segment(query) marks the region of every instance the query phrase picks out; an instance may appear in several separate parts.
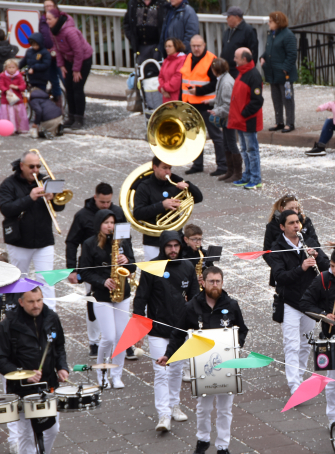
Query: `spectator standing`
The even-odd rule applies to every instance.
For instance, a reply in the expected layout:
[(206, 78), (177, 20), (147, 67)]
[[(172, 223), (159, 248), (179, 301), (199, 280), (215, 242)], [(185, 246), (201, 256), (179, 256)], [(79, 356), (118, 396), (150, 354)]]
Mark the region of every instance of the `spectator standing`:
[(24, 58), (22, 58), (19, 64), (19, 68), (21, 69), (26, 66), (28, 67), (28, 76), (29, 82), (32, 86), (37, 87), (45, 91), (49, 76), (49, 70), (51, 62), (51, 56), (47, 49), (45, 48), (42, 34), (38, 32), (32, 34), (29, 38), (29, 43), (31, 47), (27, 50)]
[(32, 128), (31, 134), (33, 138), (42, 137), (53, 140), (54, 136), (63, 134), (63, 123), (62, 109), (52, 101), (46, 92), (35, 87), (31, 91), (29, 103), (35, 114), (34, 121)]
[(128, 7), (124, 19), (124, 31), (127, 38), (130, 41), (133, 52), (137, 54), (137, 63), (140, 64), (147, 59), (152, 58), (159, 60), (163, 57), (158, 48), (164, 17), (166, 0), (130, 0), (128, 3)]
[(56, 9), (52, 9), (46, 13), (46, 19), (52, 33), (52, 37), (56, 48), (57, 65), (61, 68), (62, 73), (65, 83), (69, 112), (69, 117), (63, 126), (69, 126), (73, 129), (81, 129), (84, 125), (85, 99), (84, 86), (89, 75), (92, 63), (92, 56), (93, 52), (92, 48), (84, 38), (81, 32), (75, 28), (73, 21), (69, 20), (67, 15)]
[(255, 64), (257, 63), (258, 57), (258, 45), (257, 32), (251, 25), (247, 24), (243, 18), (244, 13), (240, 7), (233, 6), (228, 9), (227, 13), (222, 14), (227, 16), (227, 23), (228, 27), (225, 31), (223, 35), (221, 57), (227, 61), (229, 65), (231, 76), (235, 78), (239, 75), (234, 58), (235, 56), (235, 51), (239, 48), (245, 47), (250, 49)]
[[(278, 10), (269, 14), (269, 29), (265, 52), (261, 56), (260, 61), (264, 74), (265, 80), (270, 83), (272, 100), (274, 105), (276, 125), (268, 130), (274, 131), (281, 130), (283, 134), (294, 130), (295, 116), (295, 109), (293, 83), (298, 79), (298, 75), (296, 66), (297, 54), (297, 44), (296, 39), (292, 31), (288, 29), (288, 19), (286, 15)], [(285, 85), (288, 81), (290, 85), (290, 92), (286, 93)], [(283, 107), (286, 113), (286, 125), (284, 125)]]
[(190, 41), (193, 36), (199, 33), (199, 24), (197, 15), (194, 9), (189, 4), (188, 0), (171, 0), (166, 5), (167, 12), (163, 24), (162, 32), (160, 38), (159, 48), (165, 58), (166, 57), (164, 46), (165, 41), (170, 37), (173, 37), (181, 40), (185, 46), (187, 55), (191, 52)]
[(232, 94), (231, 102), (228, 119), (228, 129), (238, 129), (242, 157), (245, 165), (245, 170), (242, 175), (242, 179), (232, 182), (236, 186), (244, 186), (245, 189), (250, 189), (258, 187), (262, 187), (259, 148), (257, 137), (257, 132), (263, 129), (263, 120), (262, 107), (264, 100), (262, 96), (262, 78), (253, 61), (251, 51), (247, 48), (241, 48), (236, 50), (235, 55), (235, 61), (240, 75), (236, 78)]
[(159, 85), (158, 90), (163, 94), (163, 103), (180, 99), (181, 81), (182, 77), (180, 70), (184, 63), (187, 56), (184, 54), (185, 48), (184, 44), (179, 39), (173, 38), (168, 38), (165, 43), (165, 49), (167, 56), (162, 65), (159, 75)]
[(9, 44), (9, 40), (4, 39), (6, 36), (4, 30), (0, 29), (0, 72), (4, 71), (3, 70), (3, 65), (6, 60), (10, 59), (15, 57), (18, 52), (19, 48), (16, 46)]
[(333, 116), (325, 120), (319, 139), (319, 141), (314, 143), (314, 147), (310, 150), (306, 151), (305, 154), (309, 156), (322, 156), (326, 155), (326, 151), (325, 151), (327, 143), (330, 141), (334, 133), (335, 127), (335, 101), (331, 101), (326, 103), (319, 106), (316, 110), (316, 112), (326, 111), (326, 110), (333, 113)]

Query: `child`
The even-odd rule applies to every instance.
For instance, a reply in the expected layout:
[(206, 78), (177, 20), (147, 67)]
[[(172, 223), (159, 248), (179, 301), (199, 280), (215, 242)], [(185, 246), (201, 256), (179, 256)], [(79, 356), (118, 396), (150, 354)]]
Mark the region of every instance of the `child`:
[[(21, 92), (25, 90), (26, 86), (22, 76), (18, 70), (18, 62), (14, 59), (10, 59), (5, 62), (4, 67), (5, 71), (0, 74), (0, 89), (2, 93), (1, 96), (0, 119), (6, 119), (12, 122), (17, 133), (28, 132), (29, 130), (29, 123), (25, 106), (23, 100)], [(15, 104), (10, 105), (7, 99), (7, 95), (11, 92), (19, 98)]]
[(31, 46), (27, 51), (25, 57), (20, 61), (19, 68), (21, 69), (26, 66), (28, 67), (28, 72), (29, 82), (33, 87), (37, 87), (45, 91), (46, 87), (49, 77), (49, 70), (51, 63), (51, 55), (49, 51), (44, 47), (43, 35), (40, 33), (33, 33), (29, 38), (29, 42)]
[(55, 135), (63, 135), (63, 124), (62, 109), (59, 107), (51, 100), (46, 92), (36, 87), (32, 87), (29, 103), (35, 114), (34, 124), (32, 125), (31, 134), (32, 138), (43, 137), (49, 139), (53, 139)]
[[(200, 259), (199, 248), (205, 257), (207, 256), (207, 251), (203, 249), (201, 245), (203, 232), (201, 228), (193, 224), (187, 224), (184, 230), (184, 240), (186, 245), (183, 249), (183, 258), (194, 258), (199, 257), (199, 260), (191, 260), (191, 263), (196, 267)], [(213, 261), (207, 261), (204, 259), (202, 263), (202, 271), (206, 268), (213, 265)], [(197, 277), (200, 284), (202, 280), (202, 273)]]

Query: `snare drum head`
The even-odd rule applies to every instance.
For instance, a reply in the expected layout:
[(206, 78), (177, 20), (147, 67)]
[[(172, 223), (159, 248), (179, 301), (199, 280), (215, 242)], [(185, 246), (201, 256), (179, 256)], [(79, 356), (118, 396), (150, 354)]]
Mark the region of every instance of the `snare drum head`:
[(29, 402), (41, 402), (47, 400), (51, 400), (55, 399), (55, 396), (52, 394), (46, 394), (46, 398), (39, 394), (32, 394), (24, 397), (23, 398), (24, 401)]
[(6, 395), (0, 395), (0, 405), (2, 404), (15, 402), (15, 401), (19, 400), (19, 396), (14, 394), (8, 394)]
[[(79, 385), (78, 387), (72, 386), (64, 386), (55, 390), (55, 395), (76, 396), (77, 394), (79, 389)], [(84, 384), (83, 386), (83, 390), (81, 392), (82, 395), (89, 394), (93, 394), (99, 391), (99, 388), (96, 386), (88, 384)]]

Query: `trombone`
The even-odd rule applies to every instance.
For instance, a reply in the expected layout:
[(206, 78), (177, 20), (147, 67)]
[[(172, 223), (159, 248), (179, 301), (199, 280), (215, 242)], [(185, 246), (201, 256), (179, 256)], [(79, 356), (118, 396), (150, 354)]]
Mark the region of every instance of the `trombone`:
[[(52, 204), (50, 200), (49, 201), (43, 196), (44, 201), (48, 210), (52, 220), (58, 233), (61, 234), (61, 232), (60, 228), (56, 219), (56, 214), (52, 206)], [(37, 184), (37, 186), (43, 188), (43, 184), (42, 182), (38, 180), (36, 173), (33, 173), (34, 178)]]

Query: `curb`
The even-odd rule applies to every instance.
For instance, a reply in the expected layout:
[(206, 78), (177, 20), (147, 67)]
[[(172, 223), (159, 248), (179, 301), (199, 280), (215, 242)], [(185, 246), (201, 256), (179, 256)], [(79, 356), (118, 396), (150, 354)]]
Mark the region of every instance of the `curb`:
[[(306, 131), (302, 131), (296, 130), (289, 133), (283, 134), (279, 131), (280, 132), (272, 132), (263, 130), (257, 134), (259, 143), (286, 146), (300, 147), (313, 148), (314, 142), (318, 142), (320, 136), (319, 132)], [(332, 138), (328, 144), (327, 143), (327, 148), (335, 148), (335, 138)]]

